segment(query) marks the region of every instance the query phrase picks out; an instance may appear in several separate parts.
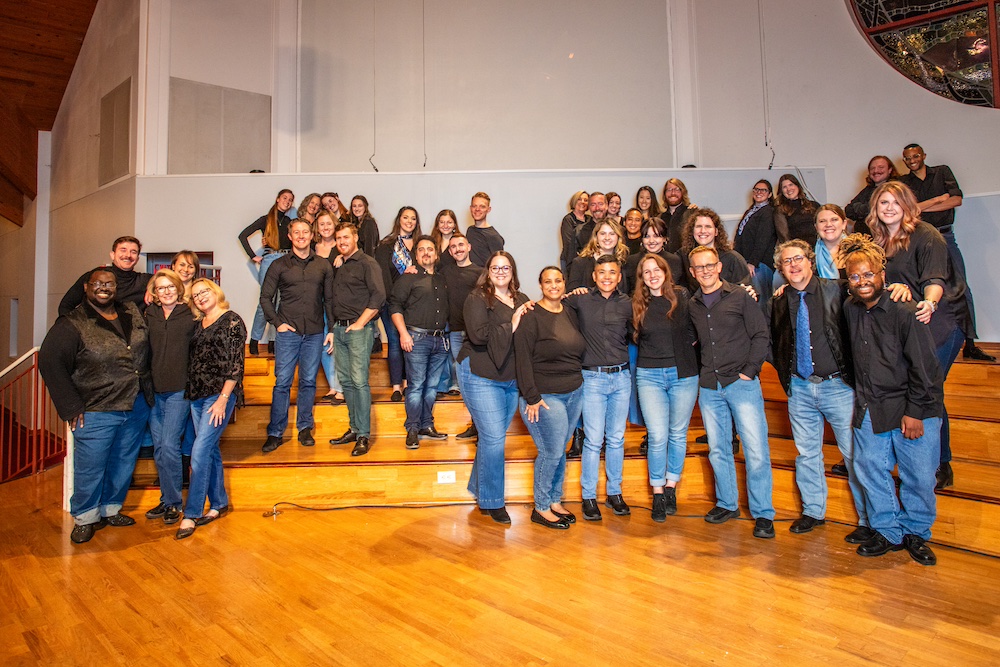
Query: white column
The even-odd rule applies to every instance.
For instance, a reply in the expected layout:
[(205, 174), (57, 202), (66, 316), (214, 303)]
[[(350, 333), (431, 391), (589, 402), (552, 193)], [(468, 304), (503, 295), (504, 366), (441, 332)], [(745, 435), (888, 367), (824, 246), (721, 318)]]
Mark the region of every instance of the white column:
[(139, 55), (138, 71), (136, 171), (137, 175), (167, 175), (167, 158), (169, 115), (170, 31), (172, 4), (171, 0), (145, 0), (140, 6)]
[(48, 319), (49, 247), (51, 193), (52, 132), (41, 130), (38, 134), (37, 178), (37, 194), (34, 201), (35, 211), (35, 249), (32, 342), (32, 346), (39, 346), (44, 338), (48, 328)]
[(271, 171), (277, 173), (295, 173), (299, 172), (298, 155), (298, 133), (299, 120), (298, 113), (299, 11), (298, 0), (274, 0), (274, 24), (272, 92), (272, 144)]
[(670, 68), (672, 119), (674, 134), (674, 169), (686, 164), (701, 165), (701, 144), (696, 49), (694, 37), (695, 19), (695, 0), (667, 0), (669, 30)]

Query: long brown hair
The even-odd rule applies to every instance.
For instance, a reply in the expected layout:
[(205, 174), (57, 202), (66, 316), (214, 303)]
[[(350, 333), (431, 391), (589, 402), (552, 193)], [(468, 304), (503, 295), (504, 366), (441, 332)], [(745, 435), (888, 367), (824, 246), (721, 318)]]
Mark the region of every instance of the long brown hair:
[(732, 249), (726, 230), (719, 216), (712, 208), (699, 208), (688, 212), (682, 233), (682, 244), (681, 248), (683, 256), (687, 257), (695, 247), (699, 245), (694, 239), (693, 232), (697, 218), (704, 217), (711, 219), (716, 229), (717, 234), (713, 244), (719, 257)]
[(665, 280), (661, 295), (669, 301), (670, 307), (666, 315), (670, 320), (678, 305), (678, 299), (673, 282), (673, 277), (668, 264), (661, 256), (653, 254), (646, 254), (640, 261), (637, 269), (636, 280), (636, 287), (632, 296), (633, 324), (635, 330), (633, 334), (633, 340), (637, 342), (648, 308), (652, 295), (648, 287), (642, 278), (643, 266), (647, 261), (654, 261), (665, 274)]
[[(915, 196), (910, 188), (900, 181), (886, 181), (876, 187), (870, 199), (871, 205), (869, 213), (866, 219), (866, 223), (872, 231), (874, 240), (885, 252), (887, 257), (891, 257), (897, 252), (908, 248), (911, 235), (920, 221), (920, 210)], [(896, 236), (891, 236), (887, 227), (878, 217), (877, 210), (878, 199), (885, 193), (893, 195), (903, 212), (903, 218)]]
[(806, 192), (797, 178), (791, 174), (784, 174), (779, 179), (776, 187), (774, 191), (774, 198), (778, 208), (785, 216), (792, 215), (795, 211), (791, 200), (787, 199), (782, 192), (782, 184), (787, 181), (793, 183), (799, 190), (799, 200), (802, 213), (814, 213), (818, 204), (807, 197)]
[(595, 226), (592, 231), (590, 239), (578, 255), (581, 257), (593, 257), (596, 259), (600, 254), (605, 254), (603, 250), (599, 249), (597, 240), (598, 234), (602, 227), (606, 225), (611, 227), (618, 237), (618, 242), (614, 251), (614, 255), (619, 262), (624, 263), (628, 256), (629, 252), (628, 247), (625, 243), (626, 233), (622, 225), (610, 219), (606, 218), (596, 222)]
[(459, 231), (458, 224), (458, 219), (454, 211), (450, 209), (443, 209), (436, 216), (430, 236), (434, 240), (435, 246), (439, 253), (447, 250), (446, 246), (442, 251), (442, 245), (443, 235), (439, 227), (439, 223), (442, 217), (447, 216), (451, 218), (454, 223), (454, 229), (452, 234)]
[(483, 270), (474, 287), (473, 292), (479, 295), (486, 302), (487, 308), (492, 309), (496, 304), (495, 287), (489, 277), (490, 269), (493, 259), (501, 256), (506, 258), (509, 262), (511, 267), (511, 279), (509, 285), (510, 291), (515, 302), (517, 299), (517, 294), (520, 290), (520, 285), (518, 277), (516, 263), (512, 255), (504, 250), (495, 252), (489, 257)]
[(639, 194), (646, 190), (650, 197), (650, 207), (648, 213), (648, 218), (657, 217), (662, 213), (656, 193), (651, 186), (646, 185), (639, 188), (635, 197), (635, 208), (640, 208), (638, 201)]
[(279, 191), (275, 201), (268, 213), (266, 219), (265, 229), (263, 235), (264, 246), (277, 251), (280, 247), (280, 241), (278, 224), (279, 218), (279, 213), (277, 209), (277, 201), (283, 194), (288, 193), (294, 195), (293, 191), (287, 188)]

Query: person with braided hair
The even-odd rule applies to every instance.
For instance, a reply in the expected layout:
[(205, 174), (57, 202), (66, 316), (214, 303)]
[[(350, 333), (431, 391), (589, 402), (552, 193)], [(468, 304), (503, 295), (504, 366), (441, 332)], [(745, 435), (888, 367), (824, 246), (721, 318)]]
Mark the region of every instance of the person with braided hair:
[[(853, 356), (855, 391), (853, 427), (854, 439), (854, 468), (863, 491), (871, 537), (857, 548), (858, 555), (874, 557), (905, 548), (913, 560), (924, 565), (935, 565), (936, 557), (927, 544), (936, 515), (935, 474), (940, 452), (941, 418), (943, 411), (943, 378), (930, 329), (917, 319), (922, 306), (911, 301), (893, 302), (886, 288), (887, 262), (884, 250), (865, 235), (855, 234), (843, 239), (839, 254), (844, 257), (851, 297), (844, 305)], [(893, 468), (898, 466), (900, 483), (897, 499)]]

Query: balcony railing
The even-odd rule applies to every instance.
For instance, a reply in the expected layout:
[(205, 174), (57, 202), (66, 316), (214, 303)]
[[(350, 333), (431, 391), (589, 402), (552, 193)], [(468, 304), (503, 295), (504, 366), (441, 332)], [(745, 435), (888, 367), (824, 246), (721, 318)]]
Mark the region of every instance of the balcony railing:
[(0, 483), (27, 475), (34, 474), (63, 461), (67, 448), (65, 423), (59, 418), (38, 370), (38, 348), (32, 348), (0, 373)]

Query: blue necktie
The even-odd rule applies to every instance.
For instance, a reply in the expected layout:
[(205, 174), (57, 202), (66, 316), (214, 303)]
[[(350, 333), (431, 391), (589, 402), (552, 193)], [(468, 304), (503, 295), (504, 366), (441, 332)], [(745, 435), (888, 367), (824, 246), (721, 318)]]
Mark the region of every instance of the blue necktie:
[(796, 372), (802, 379), (808, 379), (813, 373), (813, 364), (811, 352), (811, 340), (808, 307), (805, 300), (806, 292), (802, 290), (799, 294), (799, 304), (796, 321)]

